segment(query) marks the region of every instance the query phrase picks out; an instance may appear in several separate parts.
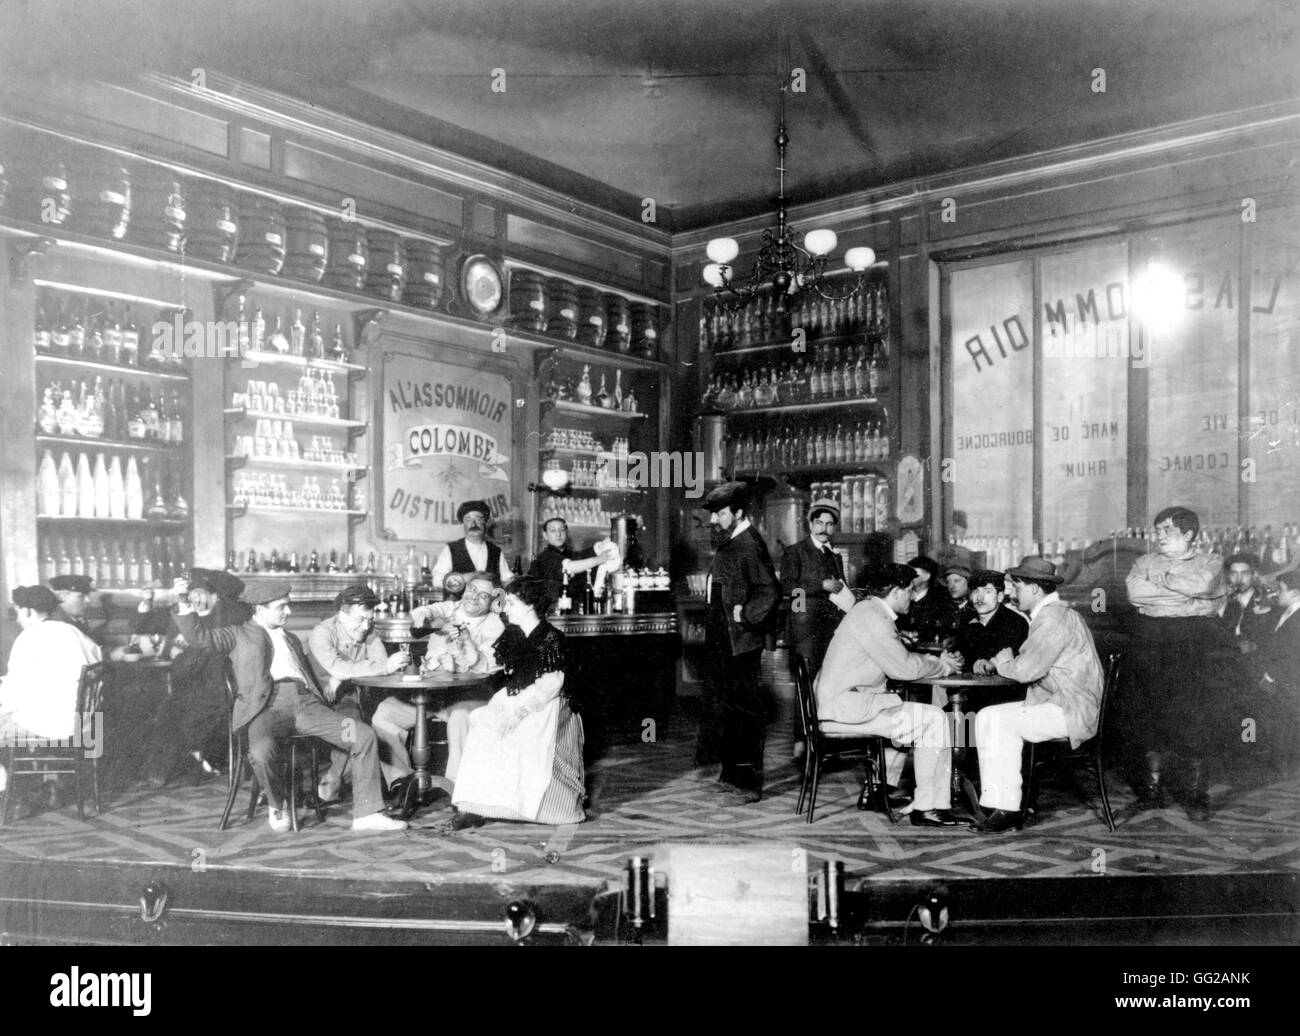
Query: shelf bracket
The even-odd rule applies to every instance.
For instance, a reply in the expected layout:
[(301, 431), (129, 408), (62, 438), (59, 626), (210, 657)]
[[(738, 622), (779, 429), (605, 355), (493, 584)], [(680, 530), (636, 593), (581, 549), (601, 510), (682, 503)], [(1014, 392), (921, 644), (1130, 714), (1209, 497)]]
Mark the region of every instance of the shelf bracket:
[(54, 247), (55, 242), (52, 238), (41, 237), (12, 242), (10, 246), (10, 282), (12, 286), (21, 286), (30, 279), (30, 267), (29, 260), (34, 256), (39, 255)]
[(381, 323), (386, 317), (389, 311), (383, 308), (369, 308), (355, 312), (352, 316), (354, 327), (354, 342), (359, 346), (369, 346), (374, 344), (378, 339), (381, 332)]
[(212, 286), (216, 303), (216, 311), (220, 316), (224, 316), (227, 303), (232, 296), (239, 294), (248, 295), (256, 285), (252, 279), (243, 278), (223, 283), (216, 283)]

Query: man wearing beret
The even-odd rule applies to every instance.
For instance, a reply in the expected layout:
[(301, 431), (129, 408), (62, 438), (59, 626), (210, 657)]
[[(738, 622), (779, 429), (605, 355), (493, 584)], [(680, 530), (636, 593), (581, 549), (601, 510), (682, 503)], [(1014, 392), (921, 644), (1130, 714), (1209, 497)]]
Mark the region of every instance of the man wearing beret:
[[(809, 536), (784, 550), (780, 566), (780, 579), (783, 596), (790, 598), (789, 639), (794, 652), (805, 661), (810, 679), (815, 679), (839, 621), (856, 603), (852, 591), (846, 587), (841, 556), (832, 549), (831, 540), (840, 519), (839, 507), (831, 500), (820, 499), (813, 502), (808, 513)], [(802, 758), (805, 746), (801, 719), (796, 709), (794, 753), (796, 759)]]
[(1024, 701), (986, 706), (977, 713), (975, 731), (981, 782), (980, 808), (987, 812), (976, 829), (991, 833), (1006, 830), (1018, 823), (1022, 807), (1022, 752), (1024, 744), (1067, 738), (1073, 749), (1096, 735), (1104, 677), (1092, 636), (1084, 620), (1057, 595), (1056, 588), (1063, 581), (1049, 558), (1027, 557), (1005, 574), (1016, 591), (1020, 611), (1030, 616), (1029, 633), (1017, 656), (1006, 646), (992, 659), (997, 673), (1029, 687)]
[[(21, 630), (11, 649), (6, 674), (0, 684), (0, 747), (17, 746), (33, 741), (41, 743), (71, 739), (76, 731), (77, 695), (83, 666), (101, 661), (100, 649), (72, 623), (55, 619), (59, 603), (53, 592), (44, 586), (16, 587), (11, 596)], [(7, 785), (8, 776), (0, 766), (0, 791)]]
[(55, 594), (59, 606), (52, 618), (58, 621), (69, 623), (102, 648), (104, 644), (106, 624), (92, 630), (87, 619), (90, 595), (93, 591), (93, 582), (89, 577), (82, 575), (60, 575), (49, 580), (49, 587)]
[(737, 806), (761, 799), (763, 754), (768, 706), (760, 685), (760, 663), (766, 637), (779, 611), (780, 589), (766, 545), (752, 527), (749, 516), (752, 505), (749, 485), (732, 481), (710, 491), (703, 504), (711, 513), (712, 538), (716, 551), (708, 576), (706, 635), (709, 697), (722, 706), (721, 732), (707, 716), (701, 730), (700, 757), (707, 760), (713, 749), (712, 741), (721, 735), (717, 750), (722, 762), (721, 781), (725, 787), (724, 804)]
[(202, 626), (187, 599), (178, 602), (176, 624), (187, 641), (206, 649), (230, 654), (238, 691), (231, 722), (235, 730), (247, 729), (249, 759), (261, 786), (267, 791), (271, 829), (282, 833), (292, 828), (282, 781), (280, 738), (292, 733), (311, 735), (347, 752), (352, 774), (354, 811), (353, 832), (387, 832), (405, 829), (406, 823), (385, 816), (376, 735), (370, 726), (350, 716), (339, 715), (330, 708), (299, 640), (283, 628), (290, 614), (290, 584), (272, 580), (255, 586), (245, 592), (245, 600), (255, 608), (252, 618), (241, 626), (208, 630)]
[[(888, 689), (887, 680), (909, 681), (959, 672), (961, 659), (948, 651), (937, 657), (908, 651), (898, 635), (896, 619), (910, 609), (915, 571), (908, 565), (888, 563), (870, 568), (865, 578), (869, 596), (855, 605), (836, 630), (814, 689), (819, 721), (825, 733), (888, 737), (898, 746), (914, 746), (915, 793), (909, 820), (915, 826), (950, 827), (966, 822), (951, 813), (951, 735), (945, 713), (934, 705), (905, 701)], [(887, 751), (888, 784), (897, 785), (906, 759), (892, 748)]]
[(499, 546), (487, 539), (487, 531), (490, 518), (490, 507), (483, 500), (470, 500), (461, 504), (456, 515), (464, 530), (464, 537), (449, 543), (442, 549), (433, 567), (432, 580), (434, 586), (442, 586), (446, 575), (452, 572), (466, 574), (478, 571), (495, 573), (503, 585), (509, 582), (513, 575)]
[(982, 569), (971, 576), (969, 596), (971, 615), (956, 628), (956, 649), (963, 657), (968, 667), (979, 675), (988, 675), (995, 671), (991, 660), (1005, 647), (1017, 652), (1028, 635), (1028, 622), (1024, 616), (1004, 605), (1006, 578), (1003, 572)]

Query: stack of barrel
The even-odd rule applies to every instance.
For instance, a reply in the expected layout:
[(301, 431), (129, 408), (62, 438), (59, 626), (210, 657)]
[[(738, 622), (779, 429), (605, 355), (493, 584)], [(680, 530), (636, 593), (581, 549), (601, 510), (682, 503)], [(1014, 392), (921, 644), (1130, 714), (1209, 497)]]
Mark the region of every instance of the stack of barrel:
[(367, 234), (363, 226), (355, 220), (328, 218), (327, 222), (328, 256), (324, 280), (327, 285), (334, 288), (352, 291), (360, 291), (366, 286), (366, 276), (369, 263), (369, 248)]
[(631, 329), (631, 342), (632, 350), (639, 355), (649, 358), (655, 358), (658, 348), (657, 307), (652, 304), (638, 302), (630, 305)]
[(328, 257), (328, 234), (324, 214), (304, 207), (286, 206), (284, 213), (286, 235), (284, 276), (319, 284), (325, 274)]
[(407, 260), (405, 243), (399, 235), (386, 229), (372, 228), (367, 233), (369, 249), (369, 261), (366, 288), (367, 293), (393, 302), (401, 302), (407, 278)]
[(76, 229), (95, 236), (118, 240), (124, 239), (131, 217), (131, 187), (130, 176), (119, 157), (106, 151), (78, 156), (73, 166), (69, 189), (76, 202), (72, 225)]
[(284, 263), (286, 228), (285, 219), (278, 201), (262, 195), (244, 194), (239, 198), (240, 234), (236, 255), (236, 264), (255, 272), (273, 275), (280, 273)]
[(622, 353), (629, 353), (631, 342), (631, 325), (630, 302), (622, 296), (614, 293), (607, 293), (603, 295), (606, 319), (604, 347)]
[(63, 155), (24, 155), (20, 171), (15, 174), (15, 187), (12, 209), (17, 218), (51, 227), (70, 228), (73, 209), (73, 198), (67, 163)]
[(439, 306), (442, 296), (442, 262), (440, 249), (435, 243), (425, 240), (407, 238), (405, 243), (407, 266), (407, 277), (403, 301), (412, 306), (434, 309)]
[(189, 256), (221, 263), (230, 263), (234, 258), (240, 235), (240, 215), (235, 191), (227, 185), (213, 181), (199, 180), (191, 186), (187, 211), (189, 230), (187, 235), (186, 252)]
[(187, 214), (186, 207), (186, 188), (179, 174), (163, 166), (145, 165), (136, 168), (132, 183), (132, 215), (127, 234), (130, 241), (148, 247), (158, 248), (171, 252), (179, 252), (185, 247)]
[(604, 345), (606, 334), (605, 324), (606, 320), (604, 301), (600, 292), (594, 288), (583, 286), (578, 289), (577, 297), (578, 303), (578, 318), (577, 339), (579, 343), (598, 348)]
[(548, 296), (547, 321), (547, 333), (555, 337), (571, 340), (576, 338), (578, 322), (578, 305), (577, 286), (566, 280), (559, 278), (551, 278), (546, 281)]
[(543, 333), (547, 331), (549, 300), (547, 280), (544, 275), (529, 270), (513, 269), (510, 274), (509, 291), (509, 313), (508, 322), (517, 329)]

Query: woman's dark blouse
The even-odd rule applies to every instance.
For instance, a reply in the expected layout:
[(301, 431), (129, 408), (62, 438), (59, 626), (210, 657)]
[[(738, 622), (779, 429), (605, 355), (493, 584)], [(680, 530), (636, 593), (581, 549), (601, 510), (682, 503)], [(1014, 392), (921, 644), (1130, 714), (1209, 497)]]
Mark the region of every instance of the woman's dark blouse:
[[(495, 645), (496, 660), (503, 666), (504, 684), (508, 695), (513, 696), (531, 685), (548, 672), (564, 672), (566, 668), (565, 636), (542, 618), (531, 633), (525, 636), (521, 628), (509, 623)], [(570, 698), (570, 687), (567, 679), (561, 693), (566, 698)]]

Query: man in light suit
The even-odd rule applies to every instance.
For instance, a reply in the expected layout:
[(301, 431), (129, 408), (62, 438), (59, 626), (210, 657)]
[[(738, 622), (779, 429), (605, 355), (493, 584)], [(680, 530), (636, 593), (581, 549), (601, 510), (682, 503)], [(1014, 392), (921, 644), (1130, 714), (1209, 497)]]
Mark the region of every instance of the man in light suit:
[[(947, 718), (941, 709), (933, 705), (906, 702), (886, 689), (886, 680), (913, 680), (960, 671), (960, 657), (948, 652), (938, 657), (908, 652), (899, 637), (894, 621), (910, 607), (915, 573), (910, 566), (890, 563), (869, 572), (866, 582), (869, 596), (854, 606), (839, 625), (833, 637), (814, 688), (819, 719), (825, 732), (890, 737), (896, 745), (914, 745), (915, 795), (910, 816), (913, 825), (947, 827), (967, 822), (947, 812), (951, 805), (951, 738)], [(890, 760), (895, 784), (902, 768), (903, 757), (895, 753)]]
[(311, 735), (347, 752), (352, 774), (354, 809), (353, 832), (385, 832), (406, 829), (406, 823), (385, 816), (376, 735), (371, 727), (354, 718), (336, 713), (329, 706), (299, 640), (283, 628), (291, 611), (289, 603), (290, 584), (277, 581), (255, 585), (245, 593), (245, 600), (254, 606), (253, 618), (239, 627), (204, 628), (184, 592), (180, 592), (175, 621), (185, 639), (200, 649), (230, 654), (238, 691), (232, 714), (232, 726), (237, 730), (247, 727), (249, 761), (267, 793), (271, 829), (281, 833), (292, 829), (281, 773), (278, 739), (292, 733)]
[(1029, 633), (1017, 656), (1005, 647), (992, 659), (998, 674), (1029, 686), (1025, 701), (983, 707), (977, 714), (975, 729), (981, 776), (980, 808), (990, 811), (976, 829), (986, 832), (1004, 831), (1017, 824), (1022, 806), (1021, 767), (1023, 745), (1067, 737), (1073, 749), (1096, 735), (1104, 677), (1091, 633), (1082, 618), (1057, 596), (1056, 588), (1062, 581), (1050, 559), (1029, 556), (1006, 573), (1016, 591), (1019, 609), (1030, 617)]

